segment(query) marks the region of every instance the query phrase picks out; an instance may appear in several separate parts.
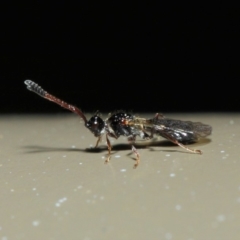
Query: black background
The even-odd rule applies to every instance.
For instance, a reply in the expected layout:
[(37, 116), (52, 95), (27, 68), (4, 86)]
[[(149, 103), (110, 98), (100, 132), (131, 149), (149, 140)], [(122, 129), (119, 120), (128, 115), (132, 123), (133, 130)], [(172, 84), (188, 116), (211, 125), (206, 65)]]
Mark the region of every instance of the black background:
[(159, 3), (155, 5), (136, 3), (124, 3), (115, 1), (111, 4), (100, 3), (61, 1), (53, 2), (33, 1), (31, 2), (20, 2), (2, 9), (1, 20), (1, 33), (0, 78), (1, 82), (0, 113), (53, 113), (66, 111), (55, 105), (26, 90), (24, 83), (24, 79), (30, 79), (36, 82), (50, 93), (81, 108), (85, 112), (109, 112), (120, 109), (136, 112), (202, 112), (239, 111), (240, 107), (239, 80), (240, 76), (238, 47), (240, 43), (238, 8), (222, 5), (211, 6), (194, 4), (185, 6), (180, 3), (163, 4)]

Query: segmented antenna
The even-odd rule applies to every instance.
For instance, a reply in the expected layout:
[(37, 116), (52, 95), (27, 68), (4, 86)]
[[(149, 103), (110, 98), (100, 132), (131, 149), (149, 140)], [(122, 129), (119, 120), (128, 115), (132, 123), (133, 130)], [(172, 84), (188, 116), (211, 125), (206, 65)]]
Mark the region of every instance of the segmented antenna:
[(39, 85), (34, 82), (30, 80), (26, 80), (23, 82), (27, 85), (27, 89), (35, 93), (44, 98), (57, 104), (64, 108), (69, 110), (77, 114), (84, 120), (85, 124), (87, 123), (87, 120), (85, 116), (82, 111), (78, 108), (61, 100), (50, 94), (39, 86)]
[(45, 97), (45, 94), (48, 93), (44, 90), (37, 84), (30, 80), (26, 80), (23, 82), (27, 85), (27, 89), (34, 92), (42, 97)]

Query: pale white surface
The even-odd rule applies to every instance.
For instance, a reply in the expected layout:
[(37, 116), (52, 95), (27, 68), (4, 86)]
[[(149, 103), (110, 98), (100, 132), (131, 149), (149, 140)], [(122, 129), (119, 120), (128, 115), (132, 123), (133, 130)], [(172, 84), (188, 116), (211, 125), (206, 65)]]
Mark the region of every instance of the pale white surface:
[(212, 125), (213, 133), (208, 140), (189, 146), (202, 150), (204, 155), (190, 154), (177, 146), (169, 145), (165, 141), (143, 147), (141, 143), (136, 146), (141, 156), (141, 162), (137, 169), (133, 169), (134, 157), (131, 153), (131, 148), (123, 138), (113, 141), (113, 154), (109, 164), (104, 165), (106, 147), (103, 140), (99, 150), (93, 151), (86, 149), (95, 145), (96, 139), (84, 126), (77, 116), (70, 114), (50, 116), (0, 116), (0, 240), (41, 239), (49, 240), (76, 239), (90, 240), (99, 239), (144, 239), (225, 240), (229, 239), (236, 240), (240, 239), (240, 114), (222, 114), (168, 115), (166, 116), (184, 120), (200, 121)]

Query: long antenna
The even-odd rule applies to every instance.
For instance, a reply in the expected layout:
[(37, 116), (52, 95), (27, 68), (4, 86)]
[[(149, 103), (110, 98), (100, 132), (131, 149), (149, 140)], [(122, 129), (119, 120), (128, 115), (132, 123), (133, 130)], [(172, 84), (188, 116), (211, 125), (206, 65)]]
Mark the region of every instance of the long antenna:
[(35, 93), (44, 98), (57, 104), (64, 108), (69, 110), (77, 114), (84, 120), (84, 121), (86, 125), (87, 120), (85, 116), (82, 111), (78, 108), (61, 100), (50, 94), (39, 86), (39, 85), (34, 82), (30, 80), (26, 80), (23, 82), (27, 85), (27, 89)]

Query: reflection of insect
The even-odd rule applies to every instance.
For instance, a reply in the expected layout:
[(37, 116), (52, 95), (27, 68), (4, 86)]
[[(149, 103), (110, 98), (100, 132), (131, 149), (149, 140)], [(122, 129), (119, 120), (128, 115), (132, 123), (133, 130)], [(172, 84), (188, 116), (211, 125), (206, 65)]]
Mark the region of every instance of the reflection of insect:
[(136, 149), (133, 145), (137, 136), (145, 140), (153, 138), (154, 135), (159, 135), (167, 139), (183, 148), (189, 152), (201, 154), (201, 150), (190, 149), (181, 143), (185, 143), (196, 142), (200, 138), (210, 135), (212, 130), (211, 126), (203, 124), (199, 122), (195, 122), (176, 120), (165, 118), (162, 115), (158, 114), (152, 119), (139, 118), (125, 112), (119, 111), (112, 114), (104, 121), (100, 116), (98, 112), (88, 120), (80, 109), (57, 98), (44, 90), (30, 79), (23, 82), (27, 85), (27, 89), (34, 92), (42, 97), (59, 105), (79, 115), (83, 120), (86, 126), (98, 139), (95, 147), (97, 147), (104, 133), (106, 133), (106, 138), (108, 150), (108, 155), (105, 163), (109, 162), (111, 155), (111, 149), (112, 149), (109, 137), (117, 139), (121, 136), (125, 136), (132, 145), (132, 151), (136, 156), (136, 161), (134, 168), (138, 167), (139, 161), (139, 155)]

